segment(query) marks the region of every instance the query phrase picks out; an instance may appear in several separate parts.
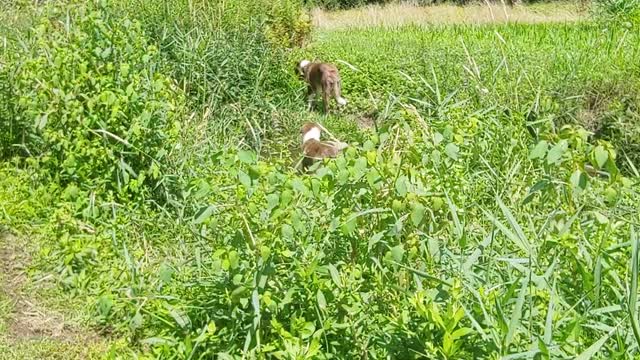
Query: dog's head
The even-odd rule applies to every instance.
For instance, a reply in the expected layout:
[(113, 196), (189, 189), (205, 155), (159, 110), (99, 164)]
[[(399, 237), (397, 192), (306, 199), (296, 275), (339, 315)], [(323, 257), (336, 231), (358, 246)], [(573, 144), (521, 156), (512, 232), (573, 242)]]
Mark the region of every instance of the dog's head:
[(301, 128), (300, 133), (302, 137), (303, 141), (303, 143), (307, 141), (308, 140), (320, 140), (321, 130), (320, 126), (317, 124), (313, 122), (306, 122)]
[(309, 60), (301, 60), (297, 65), (296, 63), (295, 71), (298, 76), (302, 78), (305, 76), (306, 69), (310, 62)]

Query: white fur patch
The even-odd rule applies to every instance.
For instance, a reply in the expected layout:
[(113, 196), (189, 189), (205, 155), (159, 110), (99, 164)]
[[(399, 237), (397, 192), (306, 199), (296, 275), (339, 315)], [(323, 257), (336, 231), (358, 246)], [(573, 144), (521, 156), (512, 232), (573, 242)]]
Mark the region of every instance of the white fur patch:
[(336, 99), (337, 103), (342, 106), (345, 106), (347, 104), (347, 100), (341, 97), (340, 97)]
[(301, 68), (304, 68), (310, 64), (310, 61), (308, 60), (302, 60), (299, 65), (300, 65)]
[(312, 128), (304, 134), (303, 139), (303, 143), (304, 143), (309, 140), (315, 140), (319, 141), (320, 139), (321, 130), (317, 127), (314, 127)]

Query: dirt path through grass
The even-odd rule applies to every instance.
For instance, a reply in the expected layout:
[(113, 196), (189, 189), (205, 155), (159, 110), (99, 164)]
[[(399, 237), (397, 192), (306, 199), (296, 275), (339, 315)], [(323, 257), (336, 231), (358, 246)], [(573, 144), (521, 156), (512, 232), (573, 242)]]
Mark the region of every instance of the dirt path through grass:
[(97, 358), (106, 351), (105, 342), (94, 333), (72, 323), (60, 312), (47, 307), (36, 296), (34, 291), (37, 284), (29, 284), (26, 272), (29, 259), (25, 246), (16, 236), (0, 232), (0, 360), (11, 359), (84, 359)]

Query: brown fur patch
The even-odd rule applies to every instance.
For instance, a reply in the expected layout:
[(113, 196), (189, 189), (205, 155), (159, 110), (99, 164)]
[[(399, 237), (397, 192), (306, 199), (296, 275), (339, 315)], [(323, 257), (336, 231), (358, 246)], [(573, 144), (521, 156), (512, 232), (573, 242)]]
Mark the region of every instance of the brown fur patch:
[(298, 68), (303, 76), (308, 85), (308, 96), (310, 97), (315, 95), (319, 92), (321, 93), (323, 100), (323, 109), (325, 113), (328, 112), (330, 98), (333, 98), (337, 100), (341, 98), (341, 79), (337, 67), (332, 64), (320, 62), (312, 62), (302, 68), (298, 64)]
[[(327, 158), (334, 158), (343, 150), (330, 143), (326, 143), (316, 139), (309, 139), (302, 143), (302, 151), (303, 155), (302, 166), (305, 171), (315, 162)], [(317, 123), (311, 122), (306, 122), (301, 128), (301, 134), (304, 138), (304, 135), (316, 127), (321, 133), (321, 128)]]

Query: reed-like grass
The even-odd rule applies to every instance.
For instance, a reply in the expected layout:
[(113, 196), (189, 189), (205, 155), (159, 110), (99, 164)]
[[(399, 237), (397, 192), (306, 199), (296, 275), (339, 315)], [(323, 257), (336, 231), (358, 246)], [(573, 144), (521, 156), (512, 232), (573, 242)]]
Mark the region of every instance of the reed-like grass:
[[(0, 166), (0, 220), (12, 229), (21, 230), (41, 247), (33, 266), (34, 273), (56, 279), (60, 298), (71, 297), (87, 306), (81, 310), (93, 324), (128, 342), (128, 353), (111, 353), (111, 358), (141, 356), (181, 359), (232, 358), (444, 358), (448, 359), (607, 358), (637, 356), (637, 272), (638, 174), (630, 168), (620, 173), (628, 158), (615, 132), (589, 136), (578, 116), (586, 111), (604, 124), (630, 123), (637, 118), (637, 98), (627, 95), (637, 86), (637, 34), (622, 27), (603, 28), (595, 23), (407, 26), (396, 29), (370, 27), (356, 30), (317, 29), (310, 47), (291, 51), (274, 48), (259, 27), (220, 25), (220, 13), (202, 3), (175, 1), (169, 10), (142, 1), (119, 8), (119, 16), (141, 16), (150, 39), (158, 44), (163, 57), (156, 67), (173, 78), (188, 97), (181, 139), (170, 155), (172, 170), (165, 178), (178, 188), (165, 204), (143, 201), (117, 203), (89, 189), (59, 188), (55, 182), (41, 184), (33, 167)], [(349, 107), (326, 116), (306, 112), (303, 85), (296, 79), (291, 66), (302, 56), (332, 61), (339, 66)], [(299, 156), (299, 124), (309, 120), (319, 121), (350, 147), (342, 157), (322, 164), (313, 175), (301, 174), (292, 168)], [(604, 104), (589, 99), (607, 94)]]

